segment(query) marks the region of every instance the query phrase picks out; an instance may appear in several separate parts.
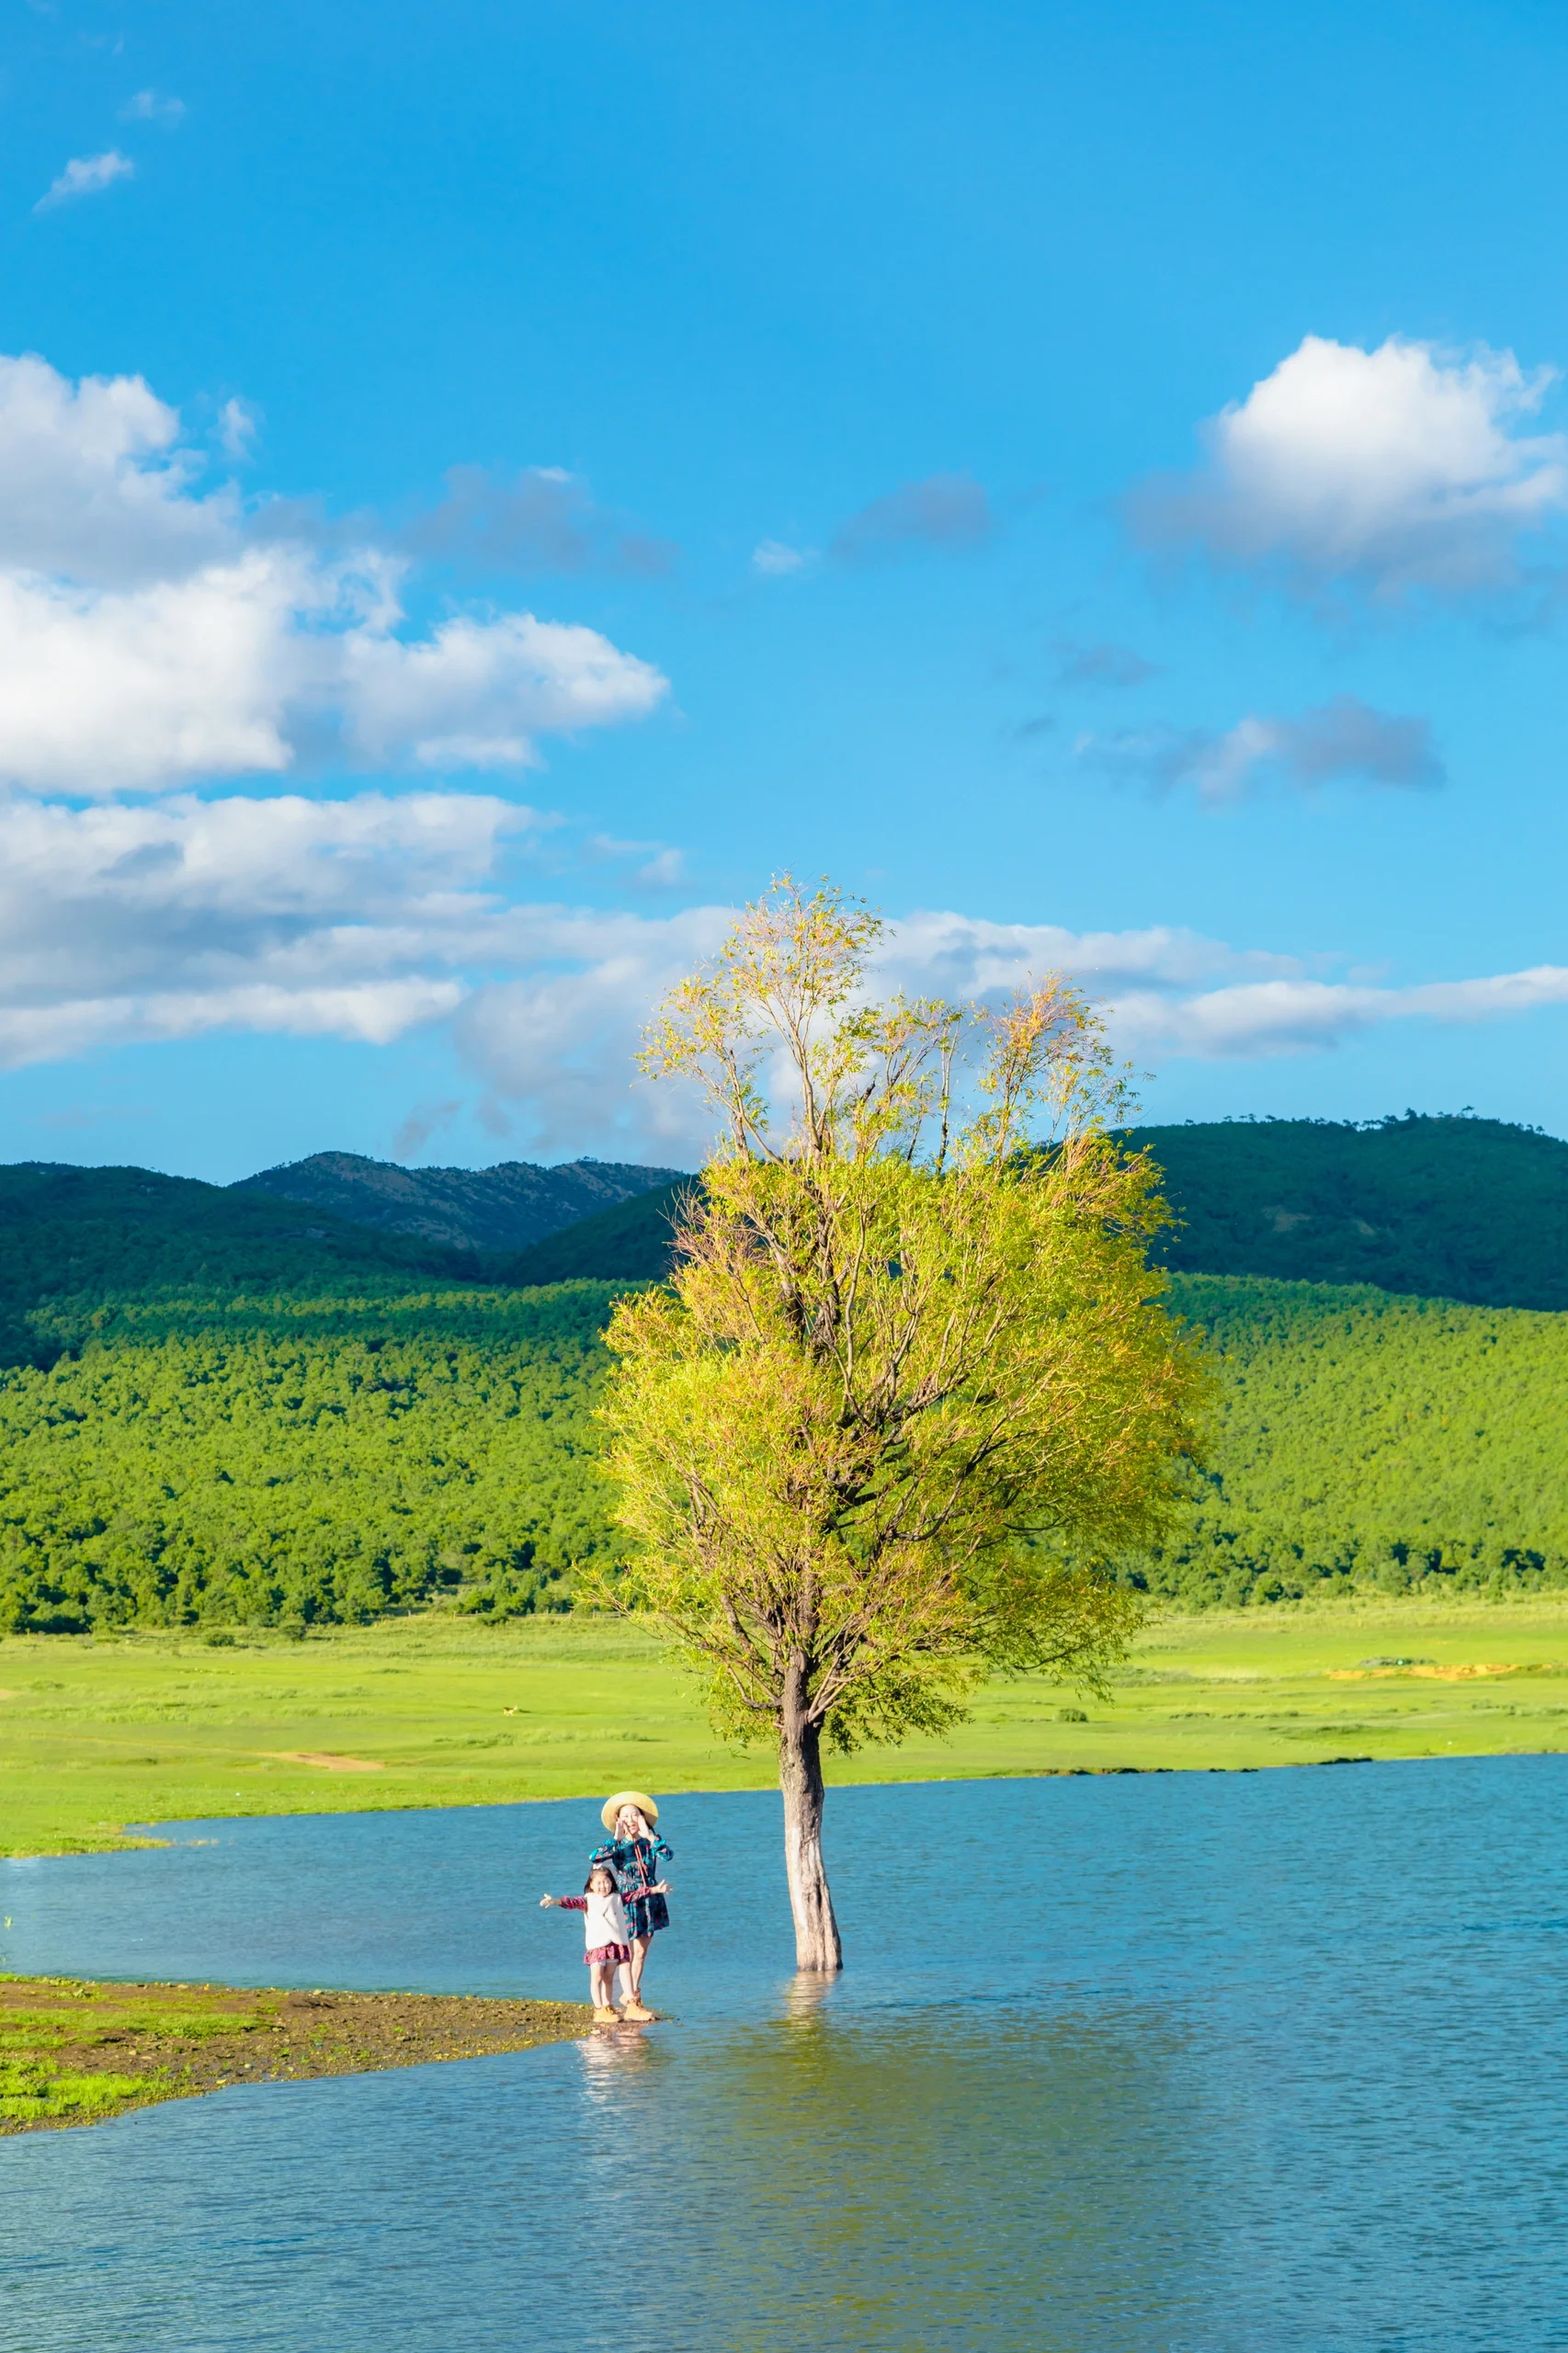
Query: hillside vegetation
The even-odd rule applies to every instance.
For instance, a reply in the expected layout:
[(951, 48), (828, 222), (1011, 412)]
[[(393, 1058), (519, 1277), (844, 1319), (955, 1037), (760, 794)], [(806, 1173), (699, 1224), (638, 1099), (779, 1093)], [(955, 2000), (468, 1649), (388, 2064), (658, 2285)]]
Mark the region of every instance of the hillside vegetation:
[[(77, 1352), (0, 1376), (0, 1628), (77, 1631), (96, 1623), (350, 1623), (446, 1597), (459, 1609), (494, 1617), (569, 1606), (573, 1563), (615, 1556), (608, 1496), (595, 1468), (594, 1404), (607, 1361), (600, 1335), (615, 1286), (577, 1282), (517, 1293), (449, 1287), (369, 1298), (181, 1295), (104, 1305)], [(1568, 1585), (1568, 1484), (1559, 1435), (1568, 1364), (1568, 1317), (1391, 1298), (1375, 1290), (1180, 1276), (1173, 1300), (1220, 1350), (1223, 1396), (1213, 1445), (1178, 1536), (1157, 1555), (1123, 1563), (1125, 1576), (1187, 1607), (1266, 1601), (1349, 1588), (1382, 1594)]]
[(294, 1204), (133, 1168), (86, 1169), (47, 1164), (0, 1165), (0, 1363), (49, 1363), (92, 1336), (116, 1301), (184, 1292), (221, 1303), (233, 1295), (371, 1296), (406, 1291), (436, 1278), (472, 1279), (472, 1260), (468, 1255), (386, 1234)]
[[(485, 1619), (569, 1606), (573, 1563), (616, 1557), (608, 1495), (594, 1468), (593, 1407), (606, 1363), (600, 1333), (615, 1289), (666, 1264), (676, 1185), (643, 1192), (484, 1269), (548, 1288), (476, 1281), (474, 1256), (349, 1222), (278, 1198), (122, 1170), (29, 1166), (0, 1169), (0, 1628), (74, 1631), (99, 1624), (349, 1623), (434, 1601)], [(1173, 1299), (1220, 1350), (1223, 1403), (1180, 1530), (1157, 1555), (1122, 1563), (1122, 1574), (1187, 1607), (1275, 1600), (1350, 1589), (1386, 1594), (1568, 1586), (1568, 1479), (1559, 1436), (1568, 1377), (1568, 1316), (1351, 1286), (1177, 1271)], [(1324, 1222), (1349, 1160), (1411, 1203), (1426, 1183), (1431, 1221), (1409, 1223), (1384, 1268), (1455, 1269), (1461, 1170), (1473, 1175), (1470, 1232), (1507, 1223), (1495, 1202), (1535, 1200), (1536, 1290), (1547, 1290), (1559, 1144), (1490, 1122), (1401, 1121), (1365, 1131), (1280, 1122), (1140, 1131), (1185, 1184), (1188, 1223), (1174, 1252), (1338, 1249), (1334, 1229), (1223, 1222), (1214, 1149), (1233, 1146), (1232, 1199), (1250, 1185), (1266, 1207), (1288, 1174)], [(1486, 1279), (1526, 1287), (1523, 1246), (1502, 1234)]]
[[(1131, 1129), (1125, 1140), (1157, 1161), (1176, 1221), (1158, 1254), (1174, 1271), (1256, 1275), (1315, 1282), (1369, 1283), (1395, 1294), (1454, 1299), (1477, 1304), (1568, 1310), (1568, 1144), (1529, 1130), (1470, 1117), (1431, 1118), (1411, 1115), (1366, 1125), (1315, 1121), (1235, 1121)], [(672, 1212), (687, 1178), (577, 1222), (510, 1264), (512, 1279), (541, 1282), (577, 1277), (657, 1280), (669, 1269)]]
[(0, 1377), (0, 1629), (79, 1631), (96, 1624), (358, 1622), (450, 1593), (463, 1608), (487, 1614), (569, 1606), (566, 1571), (609, 1542), (605, 1494), (592, 1466), (591, 1409), (605, 1360), (600, 1336), (611, 1287), (582, 1284), (510, 1294), (445, 1289), (376, 1299), (188, 1296), (107, 1306), (79, 1353)]
[(1300, 1120), (1233, 1121), (1131, 1130), (1127, 1141), (1153, 1154), (1179, 1222), (1167, 1238), (1163, 1254), (1173, 1269), (1338, 1283), (1371, 1283), (1397, 1294), (1454, 1299), (1478, 1304), (1568, 1310), (1568, 1144), (1531, 1130), (1467, 1116), (1437, 1118), (1411, 1114), (1366, 1125)]
[(1154, 1558), (1128, 1567), (1150, 1590), (1199, 1606), (1295, 1597), (1348, 1586), (1390, 1593), (1554, 1587), (1568, 1584), (1568, 1464), (1562, 1436), (1568, 1381), (1568, 1316), (1391, 1297), (1370, 1287), (1342, 1288), (1188, 1275), (1173, 1279), (1173, 1305), (1205, 1331), (1219, 1358), (1222, 1395), (1212, 1445), (1180, 1536)]

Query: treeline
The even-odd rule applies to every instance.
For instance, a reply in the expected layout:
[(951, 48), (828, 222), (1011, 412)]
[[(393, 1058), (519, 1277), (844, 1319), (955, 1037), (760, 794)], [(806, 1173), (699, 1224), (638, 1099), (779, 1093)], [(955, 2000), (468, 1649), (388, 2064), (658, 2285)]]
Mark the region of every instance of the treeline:
[(1568, 1143), (1529, 1129), (1467, 1115), (1435, 1117), (1412, 1113), (1367, 1123), (1263, 1120), (1151, 1127), (1128, 1131), (1128, 1142), (1151, 1151), (1177, 1222), (1162, 1239), (1159, 1254), (1173, 1269), (1338, 1284), (1372, 1284), (1398, 1295), (1438, 1297), (1487, 1305), (1568, 1311)]
[(183, 1297), (101, 1307), (79, 1353), (0, 1375), (0, 1629), (68, 1631), (119, 1624), (356, 1622), (449, 1597), (455, 1607), (492, 1616), (570, 1607), (572, 1565), (602, 1556), (611, 1541), (605, 1490), (593, 1468), (592, 1407), (607, 1358), (599, 1336), (614, 1287), (579, 1282), (544, 1292), (425, 1291), (392, 1300)]
[[(0, 1371), (0, 1629), (71, 1631), (118, 1625), (348, 1623), (436, 1603), (493, 1618), (571, 1607), (573, 1565), (616, 1560), (617, 1543), (591, 1416), (608, 1361), (601, 1335), (616, 1284), (584, 1280), (521, 1292), (439, 1284), (386, 1296), (187, 1290), (86, 1306), (83, 1293), (34, 1308), (28, 1328), (54, 1359)], [(1568, 1478), (1561, 1436), (1568, 1363), (1568, 1317), (1256, 1279), (1180, 1276), (1173, 1304), (1209, 1334), (1222, 1380), (1214, 1439), (1170, 1541), (1119, 1572), (1152, 1594), (1188, 1608), (1266, 1604), (1337, 1591), (1454, 1592), (1568, 1586)]]
[(1155, 1554), (1123, 1565), (1131, 1581), (1189, 1608), (1276, 1602), (1353, 1588), (1385, 1594), (1473, 1592), (1568, 1586), (1568, 1464), (1562, 1446), (1563, 1400), (1568, 1385), (1568, 1315), (1467, 1307), (1448, 1302), (1392, 1297), (1369, 1286), (1346, 1288), (1199, 1275), (1174, 1279), (1172, 1304), (1205, 1331), (1218, 1357), (1222, 1389), (1213, 1442), (1175, 1538)]

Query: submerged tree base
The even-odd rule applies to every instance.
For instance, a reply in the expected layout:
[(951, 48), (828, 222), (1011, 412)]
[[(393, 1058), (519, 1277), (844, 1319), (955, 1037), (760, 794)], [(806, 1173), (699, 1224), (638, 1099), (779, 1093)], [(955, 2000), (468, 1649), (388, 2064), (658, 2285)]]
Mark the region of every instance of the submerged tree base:
[(591, 2027), (592, 2011), (584, 2005), (498, 1998), (328, 1991), (244, 1990), (203, 1984), (128, 1984), (0, 1974), (0, 2134), (97, 2122), (137, 2108), (242, 2084), (341, 2075), (517, 2051), (581, 2035)]

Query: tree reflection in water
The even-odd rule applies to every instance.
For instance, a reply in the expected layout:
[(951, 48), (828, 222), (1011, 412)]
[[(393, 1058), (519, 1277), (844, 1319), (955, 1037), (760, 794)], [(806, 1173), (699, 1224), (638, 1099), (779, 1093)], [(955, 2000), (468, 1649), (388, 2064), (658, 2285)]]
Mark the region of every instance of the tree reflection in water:
[(765, 2025), (672, 2040), (609, 2032), (583, 2045), (585, 2081), (613, 2113), (593, 2170), (619, 2145), (629, 2193), (637, 2182), (658, 2202), (661, 2151), (676, 2144), (694, 2278), (672, 2289), (671, 2309), (727, 2309), (734, 2335), (702, 2340), (746, 2348), (1017, 2348), (1048, 2353), (1201, 2343), (1199, 2322), (1215, 2243), (1181, 2040), (1157, 2015), (1087, 2016), (1053, 2012), (1040, 1997), (935, 2007), (844, 2002), (839, 1982), (805, 1973), (784, 1985), (778, 2018)]

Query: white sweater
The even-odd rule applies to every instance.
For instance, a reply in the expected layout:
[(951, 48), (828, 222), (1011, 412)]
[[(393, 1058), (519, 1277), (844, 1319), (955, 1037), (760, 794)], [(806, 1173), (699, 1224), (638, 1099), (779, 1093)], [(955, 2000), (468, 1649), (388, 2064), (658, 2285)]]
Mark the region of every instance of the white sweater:
[(630, 1945), (631, 1938), (631, 1924), (619, 1895), (613, 1893), (608, 1895), (588, 1892), (585, 1895), (557, 1899), (560, 1908), (582, 1909), (585, 1914), (585, 1949), (591, 1950), (611, 1944)]

